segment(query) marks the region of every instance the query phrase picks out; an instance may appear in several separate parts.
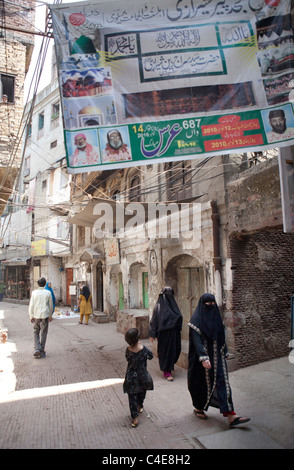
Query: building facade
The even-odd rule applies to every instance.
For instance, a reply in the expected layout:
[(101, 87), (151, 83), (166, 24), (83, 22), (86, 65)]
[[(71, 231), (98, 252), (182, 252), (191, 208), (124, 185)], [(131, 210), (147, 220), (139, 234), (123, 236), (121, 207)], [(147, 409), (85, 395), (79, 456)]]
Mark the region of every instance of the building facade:
[(29, 67), (34, 46), (34, 36), (28, 33), (34, 30), (35, 12), (35, 3), (31, 0), (17, 0), (13, 2), (2, 2), (0, 12), (0, 116), (0, 176), (1, 180), (0, 195), (0, 213), (1, 215), (5, 207), (5, 201), (7, 201), (13, 187), (20, 166), (22, 153), (21, 136), (21, 126), (24, 103), (24, 80)]
[[(23, 185), (19, 191), (19, 206), (7, 207), (2, 222), (5, 233), (1, 258), (3, 277), (6, 281), (5, 296), (15, 298), (27, 298), (41, 275), (51, 280), (56, 298), (60, 304), (74, 308), (82, 285), (88, 284), (93, 295), (94, 321), (115, 321), (119, 332), (124, 332), (129, 325), (138, 327), (143, 337), (148, 337), (148, 324), (160, 290), (166, 285), (173, 287), (183, 317), (181, 366), (187, 367), (188, 333), (187, 325), (201, 295), (205, 292), (215, 293), (226, 327), (228, 347), (233, 356), (230, 367), (242, 367), (287, 354), (290, 335), (290, 299), (293, 294), (293, 261), (289, 256), (294, 236), (283, 232), (279, 170), (276, 152), (262, 156), (263, 162), (253, 166), (248, 154), (233, 154), (192, 161), (150, 165), (124, 169), (68, 175), (63, 144), (62, 118), (59, 107), (59, 93), (57, 81), (53, 82), (38, 94), (28, 131), (21, 180)], [(21, 283), (27, 278), (27, 286), (20, 285), (13, 293), (12, 278)]]
[(240, 177), (231, 180), (227, 187), (228, 233), (227, 240), (232, 276), (232, 287), (228, 293), (226, 302), (227, 322), (230, 327), (239, 366), (245, 366), (288, 354), (291, 335), (291, 300), (294, 294), (293, 279), (294, 260), (292, 254), (294, 238), (294, 233), (284, 233), (283, 228), (280, 175), (278, 162), (276, 157), (265, 164), (249, 169)]
[[(138, 326), (143, 337), (148, 337), (148, 323), (161, 288), (166, 285), (173, 286), (183, 317), (181, 366), (187, 367), (188, 331), (187, 324), (202, 293), (209, 291), (215, 294), (225, 322), (229, 349), (232, 354), (231, 368), (245, 366), (287, 354), (290, 336), (291, 310), (291, 297), (293, 293), (293, 264), (288, 255), (293, 245), (294, 236), (283, 232), (280, 183), (277, 153), (274, 149), (263, 163), (252, 166), (245, 155), (225, 155), (200, 162), (194, 161), (166, 166), (162, 165), (130, 169), (82, 177), (76, 187), (82, 188), (88, 198), (70, 221), (76, 234), (73, 246), (77, 264), (84, 260), (87, 281), (92, 288), (96, 306), (117, 323), (118, 331), (123, 332), (129, 326)], [(114, 238), (100, 238), (97, 222), (101, 201), (109, 197), (109, 205), (120, 206), (136, 215), (136, 203), (139, 207), (156, 202), (167, 206), (167, 201), (173, 201), (178, 204), (191, 200), (198, 216), (197, 223), (193, 225), (194, 237), (171, 236), (172, 227), (165, 218), (159, 219), (156, 232), (152, 232), (152, 221), (144, 222), (135, 235), (130, 228), (121, 238), (118, 231), (121, 227), (114, 226)], [(168, 229), (166, 236), (162, 236), (165, 223)], [(183, 187), (189, 198), (183, 199)], [(151, 223), (151, 232), (146, 229)], [(126, 217), (125, 222), (131, 226)]]
[[(11, 222), (11, 228), (7, 217), (1, 217), (0, 238), (2, 253), (6, 251), (7, 239), (11, 250), (11, 256), (8, 262), (5, 254), (1, 257), (7, 264), (1, 266), (0, 289), (0, 295), (2, 295), (6, 284), (6, 290), (12, 298), (26, 298), (29, 294), (29, 275), (27, 263), (30, 240), (22, 230), (26, 223), (25, 217), (14, 217), (12, 207), (13, 203), (11, 194), (19, 173), (22, 157), (22, 121), (24, 105), (24, 80), (29, 68), (34, 46), (34, 36), (29, 32), (34, 30), (35, 12), (35, 3), (30, 0), (17, 0), (13, 2), (2, 2), (0, 9), (0, 136), (0, 216), (4, 210), (8, 211)], [(22, 246), (22, 259), (17, 259), (18, 246)]]
[(18, 190), (15, 194), (13, 204), (7, 206), (2, 221), (2, 230), (4, 234), (1, 258), (2, 272), (2, 278), (5, 284), (5, 297), (19, 300), (28, 299), (32, 290), (37, 287), (37, 280), (41, 275), (52, 281), (53, 287), (57, 300), (61, 302), (66, 301), (66, 286), (63, 282), (63, 260), (70, 255), (70, 233), (69, 226), (66, 220), (70, 198), (71, 184), (71, 176), (67, 174), (62, 133), (62, 118), (59, 107), (59, 92), (57, 80), (53, 80), (50, 85), (40, 92), (34, 101), (34, 108), (29, 124), (26, 117), (31, 111), (31, 101), (26, 105), (24, 116), (24, 127), (25, 142), (18, 186)]

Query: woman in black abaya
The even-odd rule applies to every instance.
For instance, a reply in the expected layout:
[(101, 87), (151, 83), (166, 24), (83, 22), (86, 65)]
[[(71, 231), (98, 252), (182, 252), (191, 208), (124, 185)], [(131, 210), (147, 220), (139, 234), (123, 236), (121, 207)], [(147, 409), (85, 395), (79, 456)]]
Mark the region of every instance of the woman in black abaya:
[(189, 336), (188, 377), (188, 387), (197, 416), (202, 419), (207, 419), (206, 411), (211, 406), (219, 408), (221, 413), (227, 418), (231, 427), (249, 422), (250, 418), (243, 418), (236, 415), (234, 409), (226, 362), (227, 353), (227, 349), (225, 341), (225, 332), (219, 309), (216, 303), (214, 295), (207, 293), (201, 296), (196, 309), (188, 325), (190, 327)]
[(174, 365), (178, 360), (181, 350), (181, 341), (182, 315), (174, 297), (174, 290), (170, 287), (165, 287), (160, 294), (156, 306), (155, 306), (149, 328), (149, 337), (152, 342), (156, 337), (158, 342), (157, 348), (160, 370), (163, 371), (164, 377), (169, 381), (173, 381), (173, 377), (171, 373), (174, 369)]

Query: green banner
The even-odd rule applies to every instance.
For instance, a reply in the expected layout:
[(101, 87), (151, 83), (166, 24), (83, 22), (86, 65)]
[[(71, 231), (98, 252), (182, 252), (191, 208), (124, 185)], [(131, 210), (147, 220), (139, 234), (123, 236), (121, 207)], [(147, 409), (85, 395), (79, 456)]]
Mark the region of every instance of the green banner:
[[(98, 168), (113, 168), (145, 164), (168, 160), (173, 161), (201, 157), (205, 155), (213, 155), (227, 153), (237, 149), (241, 151), (253, 151), (257, 148), (272, 148), (278, 144), (289, 145), (290, 141), (294, 139), (294, 129), (293, 108), (291, 104), (268, 109), (229, 114), (167, 121), (158, 121), (146, 122), (110, 127), (104, 127), (71, 131), (65, 131), (65, 138), (68, 154), (68, 168), (73, 169), (79, 168), (87, 172), (89, 167)], [(289, 122), (290, 126), (280, 133), (274, 132), (271, 123), (273, 119)], [(76, 149), (80, 139), (86, 150), (82, 157)]]

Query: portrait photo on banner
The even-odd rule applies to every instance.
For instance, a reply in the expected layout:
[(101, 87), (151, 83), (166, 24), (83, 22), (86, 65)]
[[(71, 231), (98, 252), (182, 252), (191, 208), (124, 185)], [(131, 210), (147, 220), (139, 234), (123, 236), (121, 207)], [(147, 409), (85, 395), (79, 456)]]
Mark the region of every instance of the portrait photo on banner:
[(262, 111), (262, 115), (263, 121), (268, 143), (282, 141), (294, 138), (294, 118), (292, 104), (276, 107), (269, 110)]
[(96, 129), (80, 129), (82, 130), (71, 131), (73, 132), (67, 131), (65, 132), (68, 157), (68, 165), (71, 167), (78, 167), (96, 165), (100, 164), (101, 162), (99, 147), (98, 137)]
[(129, 131), (127, 126), (119, 126), (116, 128), (105, 128), (99, 129), (100, 147), (101, 148), (102, 162), (105, 163), (123, 161), (132, 161), (132, 155), (130, 143)]

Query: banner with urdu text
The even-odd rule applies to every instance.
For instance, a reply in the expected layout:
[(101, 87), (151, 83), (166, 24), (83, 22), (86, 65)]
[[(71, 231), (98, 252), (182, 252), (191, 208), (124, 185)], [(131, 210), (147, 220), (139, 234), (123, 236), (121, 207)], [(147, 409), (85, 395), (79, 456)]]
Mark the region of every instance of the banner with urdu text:
[(293, 95), (294, 91), (294, 38), (291, 19), (291, 0), (132, 0), (100, 2), (96, 0), (50, 5), (52, 17), (63, 113), (65, 142), (69, 172), (76, 173), (203, 157), (226, 153), (258, 151), (292, 145), (294, 141)]

